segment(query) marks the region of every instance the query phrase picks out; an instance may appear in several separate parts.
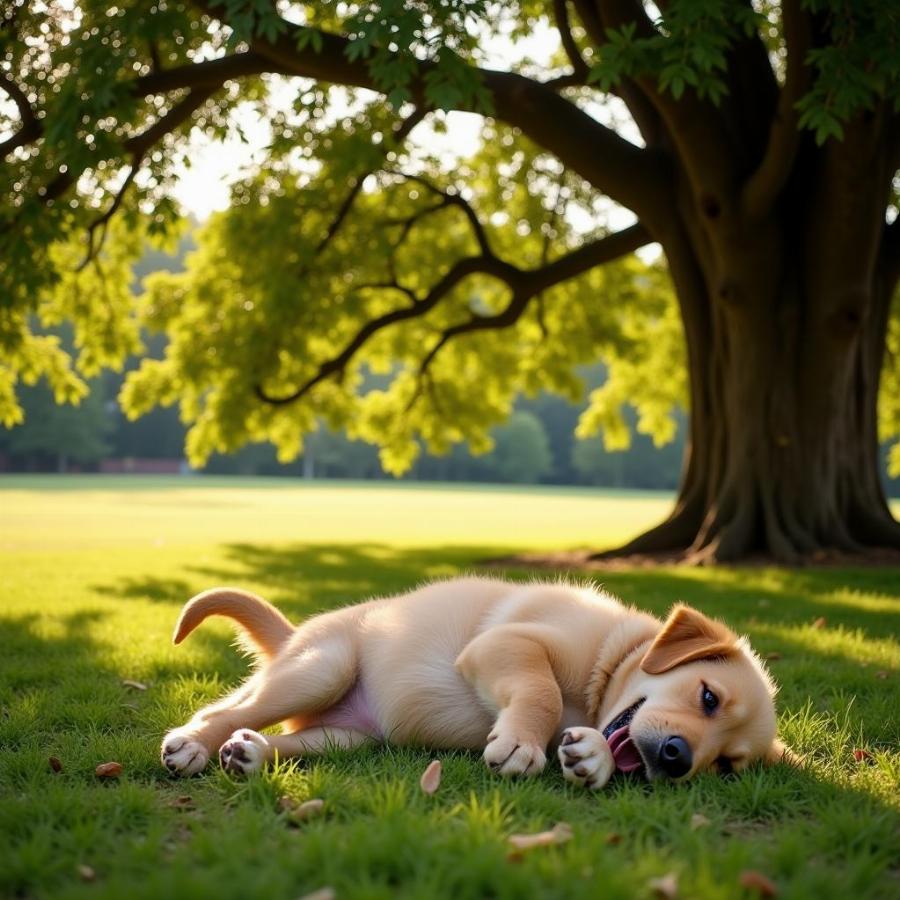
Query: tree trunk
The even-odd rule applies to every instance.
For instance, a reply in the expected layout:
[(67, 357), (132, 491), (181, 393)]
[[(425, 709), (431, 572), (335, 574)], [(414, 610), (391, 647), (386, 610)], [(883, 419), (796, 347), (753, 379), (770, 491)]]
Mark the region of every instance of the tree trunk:
[(635, 553), (679, 553), (692, 562), (730, 561), (761, 554), (791, 563), (824, 558), (835, 553), (858, 553), (873, 548), (900, 548), (900, 525), (891, 516), (879, 475), (876, 406), (890, 300), (888, 286), (879, 283), (872, 265), (865, 281), (828, 272), (827, 248), (791, 246), (783, 223), (735, 234), (735, 252), (701, 245), (694, 227), (678, 229), (664, 244), (680, 302), (687, 344), (691, 389), (691, 425), (682, 482), (674, 511), (665, 522), (615, 551), (594, 558)]

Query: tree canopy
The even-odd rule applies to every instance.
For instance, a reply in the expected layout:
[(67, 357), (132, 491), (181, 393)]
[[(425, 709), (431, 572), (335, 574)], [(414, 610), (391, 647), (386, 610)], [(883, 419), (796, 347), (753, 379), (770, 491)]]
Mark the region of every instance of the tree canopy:
[[(889, 297), (900, 274), (897, 167), (900, 163), (900, 10), (883, 0), (728, 0), (491, 2), (464, 0), (295, 3), (264, 0), (125, 0), (117, 5), (82, 1), (8, 4), (0, 27), (2, 115), (0, 322), (0, 416), (8, 427), (21, 419), (15, 387), (45, 376), (62, 402), (82, 397), (86, 379), (137, 349), (141, 327), (168, 334), (167, 354), (128, 375), (121, 400), (133, 416), (163, 404), (180, 404), (191, 460), (267, 438), (289, 460), (320, 420), (381, 446), (384, 465), (398, 474), (413, 464), (421, 440), (438, 452), (461, 440), (484, 450), (492, 427), (510, 414), (516, 394), (548, 389), (573, 397), (583, 391), (575, 367), (602, 359), (610, 372), (578, 426), (582, 435), (601, 432), (607, 447), (627, 446), (626, 401), (638, 408), (637, 428), (663, 443), (675, 433), (674, 408), (697, 404), (684, 336), (696, 322), (685, 300), (696, 274), (676, 251), (688, 239), (711, 292), (730, 302), (731, 282), (708, 283), (751, 223), (768, 222), (799, 184), (861, 166), (869, 146), (876, 216), (869, 252)], [(234, 184), (231, 207), (205, 224), (185, 273), (154, 275), (136, 304), (130, 291), (130, 266), (147, 243), (176, 240), (180, 218), (172, 187), (189, 160), (192, 128), (220, 138), (240, 131), (236, 110), (251, 107), (270, 130), (264, 158)], [(887, 330), (880, 405), (881, 437), (900, 436), (900, 309), (895, 301)], [(480, 115), (480, 139), (471, 153), (448, 154), (427, 136), (455, 128), (451, 110)], [(41, 328), (72, 321), (78, 350), (74, 361)], [(838, 182), (819, 210), (828, 221), (855, 202)], [(678, 297), (663, 262), (645, 263), (631, 254), (655, 239), (663, 243)], [(703, 228), (680, 214), (688, 200)], [(384, 386), (364, 390), (374, 373)]]

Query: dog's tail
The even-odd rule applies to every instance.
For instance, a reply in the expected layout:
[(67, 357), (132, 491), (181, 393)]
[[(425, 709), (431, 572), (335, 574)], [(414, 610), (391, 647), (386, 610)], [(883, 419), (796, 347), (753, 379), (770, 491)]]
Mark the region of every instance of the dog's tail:
[(238, 640), (246, 650), (259, 658), (267, 660), (273, 658), (295, 628), (282, 613), (260, 597), (237, 588), (222, 587), (208, 590), (196, 595), (184, 607), (174, 630), (173, 643), (179, 644), (202, 622), (210, 615), (221, 615), (229, 617), (236, 621), (243, 631)]

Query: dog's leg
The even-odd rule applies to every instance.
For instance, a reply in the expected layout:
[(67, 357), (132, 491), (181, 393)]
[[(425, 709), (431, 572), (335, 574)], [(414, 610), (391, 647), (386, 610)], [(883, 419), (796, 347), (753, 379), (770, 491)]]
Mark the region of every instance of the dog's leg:
[(493, 628), (480, 635), (466, 646), (456, 662), (457, 669), (474, 687), (480, 696), (499, 711), (484, 751), (484, 759), (492, 769), (504, 775), (533, 775), (541, 771), (546, 763), (546, 748), (557, 729), (562, 716), (563, 700), (547, 652), (536, 631), (527, 625), (506, 625)]
[(276, 757), (283, 759), (298, 756), (310, 756), (319, 754), (333, 748), (350, 749), (374, 742), (375, 738), (364, 732), (352, 729), (331, 727), (315, 727), (288, 734), (264, 735), (250, 729), (239, 729), (219, 749), (219, 759), (224, 770), (238, 774), (248, 774), (259, 770), (264, 764), (274, 762)]
[(238, 729), (258, 729), (289, 719), (314, 713), (330, 707), (350, 689), (357, 674), (357, 660), (354, 642), (348, 634), (339, 633), (330, 635), (313, 644), (305, 645), (301, 642), (289, 648), (265, 668), (256, 673), (240, 688), (228, 697), (201, 710), (185, 725), (168, 733), (162, 744), (162, 762), (171, 772), (190, 776), (204, 768), (210, 756)]

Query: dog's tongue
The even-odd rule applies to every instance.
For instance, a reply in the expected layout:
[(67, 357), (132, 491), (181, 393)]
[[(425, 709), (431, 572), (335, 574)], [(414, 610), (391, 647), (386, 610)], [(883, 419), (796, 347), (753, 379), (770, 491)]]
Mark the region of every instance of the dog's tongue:
[(643, 767), (643, 761), (629, 734), (629, 726), (625, 725), (613, 732), (607, 740), (618, 770), (626, 773), (635, 771)]

